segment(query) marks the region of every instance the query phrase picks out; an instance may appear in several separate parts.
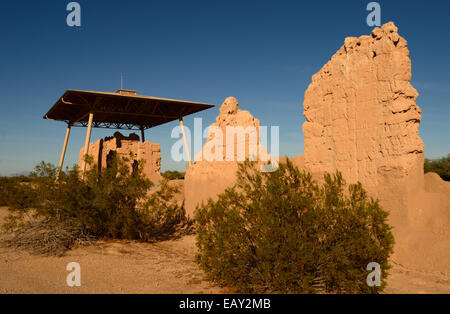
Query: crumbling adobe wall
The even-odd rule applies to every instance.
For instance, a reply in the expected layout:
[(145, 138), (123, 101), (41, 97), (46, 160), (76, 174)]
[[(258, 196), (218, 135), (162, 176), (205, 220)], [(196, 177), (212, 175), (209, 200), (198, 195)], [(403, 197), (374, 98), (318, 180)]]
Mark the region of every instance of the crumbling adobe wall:
[[(305, 167), (315, 175), (325, 172), (333, 172), (337, 169), (341, 171), (348, 182), (353, 183), (360, 181), (371, 194), (389, 203), (396, 202), (395, 208), (405, 207), (410, 193), (423, 187), (423, 170), (424, 148), (418, 129), (421, 118), (421, 109), (414, 103), (419, 94), (411, 85), (411, 64), (406, 40), (399, 35), (396, 27), (391, 21), (380, 28), (375, 28), (370, 36), (347, 37), (344, 44), (325, 66), (314, 76), (305, 94), (303, 107), (306, 121), (303, 125)], [(394, 220), (406, 219), (407, 211), (399, 209), (390, 214)]]
[[(145, 163), (143, 172), (152, 182), (157, 183), (162, 177), (160, 173), (161, 169), (161, 158), (160, 145), (155, 143), (151, 143), (147, 141), (141, 143), (139, 136), (133, 133), (127, 137), (116, 131), (113, 136), (98, 140), (94, 143), (90, 143), (88, 155), (92, 157), (95, 164), (99, 167), (107, 167), (108, 163), (108, 158), (111, 158), (115, 154), (119, 157), (128, 158), (130, 169), (132, 169), (134, 161), (145, 160)], [(79, 166), (81, 169), (84, 152), (84, 147), (81, 147), (79, 155)], [(85, 168), (89, 170), (89, 165)]]
[[(220, 108), (220, 112), (216, 119), (216, 122), (210, 125), (209, 130), (209, 135), (201, 151), (194, 158), (195, 163), (187, 169), (185, 177), (185, 203), (186, 213), (192, 217), (197, 206), (211, 198), (216, 199), (216, 196), (235, 183), (238, 166), (238, 162), (252, 157), (259, 160), (261, 156), (259, 149), (259, 135), (260, 121), (252, 116), (248, 111), (240, 110), (237, 99), (233, 97), (228, 97), (223, 103)], [(248, 127), (253, 127), (248, 129), (248, 133), (240, 137), (234, 134), (234, 142), (226, 141), (226, 129), (228, 126), (235, 127), (241, 126), (244, 130)], [(217, 134), (211, 130), (215, 127), (222, 131), (223, 138), (216, 138)], [(238, 155), (238, 146), (242, 144), (245, 149), (239, 157)], [(262, 149), (265, 158), (268, 158), (268, 150)]]
[(436, 271), (450, 274), (450, 194), (446, 183), (432, 175), (423, 176), (424, 146), (418, 131), (422, 111), (415, 103), (419, 93), (411, 86), (411, 62), (406, 40), (399, 35), (397, 27), (390, 22), (379, 28), (375, 28), (370, 36), (346, 38), (344, 44), (325, 66), (314, 76), (305, 94), (303, 106), (306, 121), (303, 125), (304, 141), (304, 167), (317, 178), (321, 178), (325, 172), (340, 170), (348, 183), (361, 182), (371, 196), (379, 199), (383, 207), (390, 212), (389, 220), (392, 226), (396, 242), (393, 259), (397, 263), (423, 271)]

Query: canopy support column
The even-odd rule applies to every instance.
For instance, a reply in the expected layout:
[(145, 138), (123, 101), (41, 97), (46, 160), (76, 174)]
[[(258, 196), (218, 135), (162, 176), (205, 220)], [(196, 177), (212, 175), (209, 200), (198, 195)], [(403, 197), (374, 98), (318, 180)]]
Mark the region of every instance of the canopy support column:
[(189, 167), (190, 166), (192, 165), (191, 160), (191, 158), (188, 145), (187, 138), (185, 132), (184, 125), (182, 117), (179, 118), (180, 124), (180, 125), (182, 132), (185, 149), (188, 160)]
[(69, 137), (71, 129), (71, 125), (69, 122), (67, 126), (65, 138), (63, 146), (63, 151), (62, 149), (60, 160), (57, 174), (56, 179), (58, 179), (62, 169), (67, 147)]
[(141, 126), (140, 128), (141, 132), (141, 142), (145, 142), (145, 138), (144, 127)]
[(83, 164), (82, 170), (83, 175), (86, 170), (86, 161), (85, 159), (89, 152), (89, 147), (91, 134), (92, 128), (93, 118), (94, 114), (91, 112), (89, 115), (88, 127), (85, 141), (85, 145), (83, 157), (83, 161), (82, 166)]

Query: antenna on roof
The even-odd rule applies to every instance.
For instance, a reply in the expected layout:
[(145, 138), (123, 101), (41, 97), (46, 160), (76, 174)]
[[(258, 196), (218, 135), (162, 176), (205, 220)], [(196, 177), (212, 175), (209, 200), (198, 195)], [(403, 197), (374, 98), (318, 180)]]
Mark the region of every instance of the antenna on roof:
[(123, 89), (123, 73), (121, 73), (121, 89)]

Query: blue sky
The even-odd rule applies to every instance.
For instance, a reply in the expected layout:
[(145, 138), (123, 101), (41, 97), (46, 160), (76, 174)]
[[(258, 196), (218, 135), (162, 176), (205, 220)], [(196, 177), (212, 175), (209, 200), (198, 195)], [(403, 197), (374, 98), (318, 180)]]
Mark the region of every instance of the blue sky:
[[(342, 45), (345, 37), (369, 34), (372, 30), (366, 23), (366, 6), (370, 1), (347, 0), (343, 1), (232, 1), (208, 1), (80, 0), (82, 26), (70, 28), (66, 23), (66, 6), (70, 1), (19, 1), (1, 1), (0, 15), (0, 176), (31, 170), (41, 159), (57, 165), (65, 133), (65, 123), (45, 120), (41, 118), (64, 91), (70, 89), (114, 91), (120, 87), (120, 74), (125, 73), (125, 88), (137, 90), (139, 94), (211, 103), (217, 107), (185, 118), (185, 125), (193, 127), (193, 117), (202, 117), (204, 126), (213, 122), (225, 97), (234, 96), (239, 100), (241, 109), (248, 110), (265, 125), (280, 125), (280, 155), (295, 156), (303, 152), (302, 117), (303, 95), (313, 76)], [(394, 21), (399, 28), (399, 33), (408, 40), (413, 68), (412, 84), (420, 93), (417, 103), (423, 110), (421, 136), (425, 143), (426, 157), (434, 158), (450, 154), (450, 46), (449, 1), (398, 1), (378, 1), (382, 9), (382, 23)], [(170, 149), (175, 140), (170, 138), (170, 133), (177, 121), (146, 131), (147, 140), (161, 144), (163, 169), (183, 169), (184, 163), (171, 162)], [(73, 127), (66, 158), (66, 166), (77, 162), (79, 149), (84, 143), (85, 129)], [(108, 135), (115, 131), (94, 129), (92, 141)]]

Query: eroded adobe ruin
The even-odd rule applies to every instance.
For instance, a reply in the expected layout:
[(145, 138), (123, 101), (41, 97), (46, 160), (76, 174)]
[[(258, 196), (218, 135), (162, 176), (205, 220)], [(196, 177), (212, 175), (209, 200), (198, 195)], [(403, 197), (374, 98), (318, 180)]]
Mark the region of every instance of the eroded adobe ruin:
[[(360, 181), (371, 194), (383, 200), (396, 203), (395, 208), (406, 206), (408, 195), (423, 187), (423, 174), (424, 146), (418, 130), (422, 110), (414, 103), (419, 94), (410, 83), (411, 77), (411, 64), (406, 40), (399, 35), (396, 27), (391, 21), (380, 28), (374, 28), (372, 35), (346, 38), (344, 44), (324, 67), (312, 77), (312, 81), (305, 94), (303, 106), (306, 121), (303, 125), (305, 168), (315, 174), (340, 170), (349, 184)], [(406, 211), (397, 210), (392, 213), (393, 219), (405, 219)]]
[[(247, 111), (239, 109), (239, 105), (237, 99), (233, 97), (228, 97), (223, 103), (220, 108), (220, 112), (216, 119), (216, 122), (210, 125), (209, 130), (209, 135), (202, 149), (194, 158), (195, 163), (187, 169), (185, 179), (185, 201), (186, 213), (192, 217), (197, 206), (211, 198), (215, 199), (217, 195), (223, 192), (226, 188), (231, 186), (235, 183), (238, 166), (238, 160), (242, 161), (246, 159), (265, 160), (269, 157), (266, 149), (262, 147), (260, 152), (260, 121), (254, 117)], [(241, 127), (237, 134), (233, 134), (233, 139), (227, 141), (227, 127)], [(213, 128), (217, 128), (223, 136), (219, 139)], [(238, 152), (239, 146), (241, 153), (240, 159)]]
[[(93, 158), (93, 164), (98, 166), (100, 168), (107, 167), (111, 160), (115, 156), (128, 159), (128, 164), (131, 170), (136, 167), (139, 160), (145, 160), (143, 172), (152, 182), (158, 182), (161, 178), (161, 158), (160, 145), (155, 143), (151, 143), (147, 141), (141, 143), (139, 136), (133, 132), (127, 137), (123, 135), (119, 132), (115, 132), (113, 136), (98, 140), (94, 143), (89, 143), (89, 156)], [(79, 158), (79, 167), (81, 167), (84, 155), (84, 147), (80, 149)], [(87, 165), (87, 169), (89, 169), (89, 165)]]
[(418, 93), (411, 84), (411, 62), (406, 40), (400, 36), (394, 23), (390, 22), (379, 28), (375, 28), (370, 36), (352, 37), (346, 38), (344, 44), (324, 67), (314, 75), (305, 95), (303, 106), (306, 121), (303, 125), (304, 141), (304, 168), (320, 179), (325, 172), (341, 171), (347, 183), (361, 182), (371, 196), (379, 199), (383, 207), (390, 212), (389, 218), (396, 240), (393, 261), (416, 269), (449, 273), (448, 253), (450, 249), (450, 195), (441, 191), (449, 191), (449, 184), (430, 174), (423, 176), (424, 146), (419, 136), (419, 124), (421, 120), (421, 110), (415, 103)]

